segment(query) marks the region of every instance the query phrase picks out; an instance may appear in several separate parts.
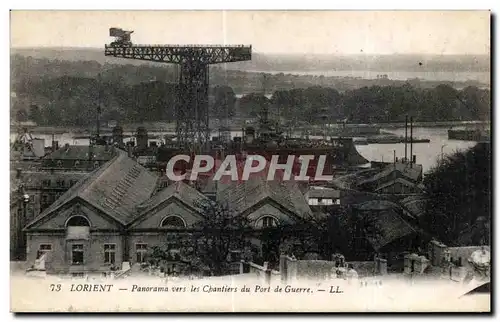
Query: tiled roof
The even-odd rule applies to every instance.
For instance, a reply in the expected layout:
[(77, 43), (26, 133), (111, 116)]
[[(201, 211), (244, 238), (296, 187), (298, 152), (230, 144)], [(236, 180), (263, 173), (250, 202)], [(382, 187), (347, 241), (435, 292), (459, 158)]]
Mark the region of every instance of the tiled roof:
[(181, 181), (178, 181), (170, 185), (156, 193), (153, 197), (139, 205), (142, 214), (156, 207), (173, 196), (188, 206), (201, 211), (200, 204), (209, 199), (193, 187)]
[(91, 173), (72, 187), (50, 206), (32, 222), (27, 227), (31, 226), (37, 221), (51, 213), (58, 208), (77, 197), (81, 198), (109, 215), (125, 226), (137, 216), (136, 206), (150, 198), (156, 188), (157, 177), (149, 172), (135, 161), (127, 157), (126, 153), (119, 152), (117, 156), (107, 163), (95, 171)]
[(376, 191), (389, 187), (396, 183), (399, 183), (405, 186), (411, 187), (418, 191), (422, 189), (421, 188), (419, 185), (415, 185), (414, 183), (409, 181), (404, 178), (396, 178), (378, 186), (375, 190)]
[(316, 188), (317, 189), (311, 188), (307, 193), (308, 198), (320, 198), (324, 199), (327, 198), (336, 199), (340, 198), (340, 191), (335, 189), (324, 188), (320, 189)]
[(391, 164), (387, 166), (381, 171), (369, 178), (359, 183), (361, 186), (368, 183), (375, 182), (386, 177), (390, 175), (395, 171), (400, 172), (403, 176), (408, 178), (416, 182), (419, 181), (422, 174), (422, 165), (417, 164), (413, 164), (411, 168), (409, 164), (399, 163)]
[(107, 161), (113, 158), (116, 154), (116, 150), (112, 147), (108, 147), (100, 145), (95, 145), (91, 147), (87, 146), (79, 145), (70, 145), (68, 146), (62, 146), (57, 150), (47, 155), (42, 159), (47, 160), (89, 160), (89, 154), (91, 151), (94, 155), (92, 160), (97, 161)]
[(267, 198), (271, 199), (292, 213), (303, 218), (309, 218), (313, 215), (304, 196), (299, 189), (297, 183), (292, 181), (268, 181), (261, 177), (254, 177), (249, 180), (240, 182), (234, 182), (227, 185), (218, 191), (218, 200), (223, 203), (227, 203), (236, 214), (240, 214), (263, 200)]
[(391, 206), (392, 202), (378, 202), (370, 201), (356, 208), (364, 211), (360, 214), (363, 216), (363, 221), (366, 225), (365, 229), (366, 237), (375, 250), (378, 250), (398, 239), (416, 232), (418, 231), (402, 218), (396, 207)]
[(400, 204), (408, 210), (416, 217), (418, 217), (424, 214), (425, 212), (426, 200), (423, 196), (419, 195), (415, 196), (411, 196), (407, 197), (400, 201)]

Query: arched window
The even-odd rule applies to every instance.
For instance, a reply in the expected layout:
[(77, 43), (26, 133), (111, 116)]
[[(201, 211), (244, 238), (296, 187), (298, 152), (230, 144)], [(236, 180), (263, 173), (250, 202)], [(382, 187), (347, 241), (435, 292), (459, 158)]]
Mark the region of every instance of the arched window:
[(279, 220), (273, 216), (267, 215), (266, 215), (259, 218), (256, 223), (257, 228), (262, 228), (277, 227), (279, 223)]
[(163, 219), (160, 226), (163, 228), (185, 228), (186, 226), (186, 224), (184, 220), (180, 217), (175, 215), (170, 215), (172, 216), (167, 216), (167, 217)]
[(81, 227), (83, 226), (90, 227), (90, 223), (87, 218), (83, 217), (85, 216), (75, 215), (77, 216), (73, 216), (69, 219), (68, 220), (66, 224), (66, 227), (72, 227), (77, 226)]

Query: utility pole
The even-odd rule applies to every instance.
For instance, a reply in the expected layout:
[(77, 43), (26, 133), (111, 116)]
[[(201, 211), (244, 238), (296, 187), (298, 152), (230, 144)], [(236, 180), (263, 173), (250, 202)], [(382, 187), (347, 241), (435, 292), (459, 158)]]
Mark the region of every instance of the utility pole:
[(412, 168), (413, 162), (413, 117), (410, 117), (410, 159), (411, 157), (410, 164), (410, 168)]
[(407, 155), (407, 149), (408, 133), (408, 115), (406, 115), (405, 120), (405, 162), (408, 162)]
[(100, 138), (100, 116), (102, 111), (101, 108), (102, 95), (101, 90), (102, 83), (101, 82), (101, 74), (99, 73), (97, 77), (97, 95), (98, 95), (97, 99), (96, 118), (96, 143), (97, 145)]

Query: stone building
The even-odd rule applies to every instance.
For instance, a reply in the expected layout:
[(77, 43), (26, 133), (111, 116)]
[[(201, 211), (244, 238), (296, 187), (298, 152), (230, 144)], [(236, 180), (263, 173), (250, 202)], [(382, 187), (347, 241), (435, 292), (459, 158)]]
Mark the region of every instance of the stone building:
[(422, 165), (410, 163), (395, 162), (392, 164), (388, 164), (383, 170), (368, 178), (359, 182), (357, 185), (358, 190), (373, 192), (379, 194), (396, 194), (400, 195), (405, 194), (413, 194), (420, 193), (424, 190), (421, 184), (422, 178)]
[[(116, 150), (109, 146), (76, 146), (66, 145), (47, 154), (40, 159), (36, 163), (18, 162), (11, 163), (10, 176), (18, 181), (13, 189), (18, 192), (11, 195), (11, 232), (17, 236), (22, 236), (22, 230), (25, 225), (36, 217), (52, 204), (81, 179), (82, 179), (108, 161), (116, 155)], [(23, 260), (26, 253), (26, 244), (23, 238), (12, 237), (11, 248), (16, 250), (11, 253), (11, 260)], [(27, 201), (21, 203), (12, 201), (20, 199), (22, 195), (28, 195)]]
[(109, 145), (94, 145), (92, 144), (87, 146), (73, 145), (66, 144), (62, 147), (43, 157), (41, 163), (41, 169), (53, 169), (59, 171), (92, 171), (98, 168), (106, 162), (112, 159), (117, 154), (117, 149)]
[(137, 206), (149, 199), (155, 190), (157, 178), (151, 174), (122, 152), (118, 152), (112, 160), (80, 181), (65, 193), (61, 197), (26, 226), (27, 240), (27, 262), (32, 263), (44, 253), (48, 252), (45, 262), (47, 273), (82, 274), (88, 272), (107, 272), (120, 268), (129, 251), (126, 230), (127, 225), (137, 216)]
[[(27, 235), (27, 261), (32, 264), (43, 255), (46, 272), (52, 273), (80, 275), (91, 273), (101, 274), (142, 263), (146, 260), (146, 253), (155, 246), (163, 246), (172, 242), (171, 235), (192, 231), (204, 218), (207, 214), (200, 205), (210, 199), (190, 185), (183, 182), (176, 182), (162, 189), (164, 181), (159, 177), (151, 173), (121, 151), (117, 151), (116, 156), (97, 170), (89, 174), (79, 181), (24, 228)], [(220, 204), (228, 205), (233, 216), (243, 216), (249, 219), (255, 229), (293, 222), (299, 218), (306, 219), (313, 215), (304, 197), (296, 185), (286, 185), (282, 183), (252, 180), (244, 182), (218, 186), (217, 198)]]

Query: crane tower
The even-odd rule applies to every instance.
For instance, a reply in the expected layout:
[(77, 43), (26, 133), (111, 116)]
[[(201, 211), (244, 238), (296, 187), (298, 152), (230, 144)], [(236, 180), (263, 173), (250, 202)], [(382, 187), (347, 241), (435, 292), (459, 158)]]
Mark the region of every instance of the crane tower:
[(132, 44), (130, 36), (134, 31), (127, 31), (117, 28), (110, 28), (110, 36), (116, 38), (112, 43), (105, 45), (105, 56), (109, 56), (130, 59), (176, 64), (180, 66), (178, 101), (176, 105), (176, 123), (177, 140), (181, 146), (191, 145), (200, 147), (205, 143), (209, 143), (210, 137), (208, 99), (209, 77), (209, 65), (213, 64), (234, 62), (251, 60), (251, 46), (237, 45), (140, 45)]

